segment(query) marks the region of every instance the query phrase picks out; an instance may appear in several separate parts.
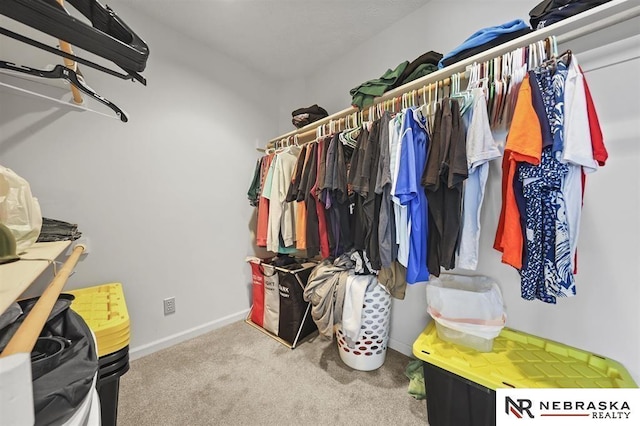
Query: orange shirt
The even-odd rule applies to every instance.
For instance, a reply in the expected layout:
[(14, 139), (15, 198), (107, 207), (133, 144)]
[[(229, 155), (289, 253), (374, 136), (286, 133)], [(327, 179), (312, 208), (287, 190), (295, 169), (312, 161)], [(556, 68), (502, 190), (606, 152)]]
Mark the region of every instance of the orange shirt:
[(542, 134), (538, 118), (532, 104), (531, 88), (528, 76), (525, 77), (519, 90), (513, 117), (506, 143), (502, 166), (503, 171), (502, 182), (502, 207), (493, 248), (502, 252), (502, 262), (510, 265), (518, 269), (522, 269), (522, 260), (524, 239), (520, 219), (520, 215), (517, 205), (513, 185), (518, 162), (525, 162), (535, 165), (540, 163), (542, 147)]

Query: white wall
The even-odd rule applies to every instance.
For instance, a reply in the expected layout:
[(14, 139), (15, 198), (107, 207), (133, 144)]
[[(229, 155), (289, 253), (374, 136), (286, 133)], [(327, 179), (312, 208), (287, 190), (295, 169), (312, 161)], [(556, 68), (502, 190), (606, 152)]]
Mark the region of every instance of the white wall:
[[(277, 113), (269, 104), (275, 95), (274, 84), (232, 60), (151, 21), (115, 1), (109, 4), (149, 44), (151, 52), (145, 76), (148, 80), (148, 87), (117, 79), (83, 66), (88, 85), (130, 113), (129, 124), (88, 112), (78, 112), (52, 102), (5, 90), (0, 91), (0, 162), (28, 180), (46, 216), (76, 223), (91, 242), (91, 253), (79, 264), (66, 289), (122, 281), (131, 319), (132, 355), (140, 355), (231, 320), (243, 318), (248, 309), (250, 274), (243, 258), (253, 252), (248, 231), (253, 211), (246, 198), (257, 148), (267, 136), (275, 134)], [(31, 47), (3, 38), (2, 60), (17, 60)], [(163, 298), (175, 296), (177, 313), (163, 317)], [(27, 65), (42, 66), (60, 61), (53, 56)], [(101, 106), (89, 100), (92, 109)]]
[[(311, 106), (316, 103), (310, 95), (308, 85), (308, 79), (301, 77), (288, 80), (281, 84), (278, 93), (278, 135), (284, 134), (296, 129), (292, 122), (292, 111)], [(274, 134), (269, 137), (278, 136)]]
[(300, 84), (289, 90), (289, 83), (283, 85), (282, 92), (286, 94), (281, 103), (286, 106), (282, 109), (289, 112), (289, 117), (281, 117), (280, 128), (282, 133), (293, 129), (290, 122), (290, 111), (294, 110), (300, 103), (319, 104), (332, 114), (347, 108), (351, 101), (350, 90), (365, 81), (380, 77), (388, 68), (392, 69), (405, 60), (412, 61), (422, 54), (432, 50), (445, 54), (477, 30), (483, 27), (502, 24), (513, 19), (522, 19), (528, 22), (528, 12), (537, 2), (533, 0), (495, 0), (491, 1), (469, 0), (432, 0), (424, 6), (386, 29), (381, 29), (377, 36), (356, 47), (345, 55), (327, 58), (326, 64), (311, 75), (307, 76), (307, 92), (298, 95)]
[[(637, 118), (639, 114), (638, 59), (629, 61), (638, 51), (638, 40), (585, 53), (586, 38), (569, 43), (582, 61), (600, 116), (610, 156), (608, 165), (588, 179), (579, 249), (578, 297), (560, 301), (556, 306), (520, 299), (520, 278), (515, 270), (500, 263), (500, 256), (492, 247), (500, 206), (500, 166), (494, 163), (482, 214), (481, 256), (478, 272), (495, 278), (500, 284), (508, 311), (508, 326), (609, 357), (623, 363), (640, 383), (640, 353), (639, 266), (640, 250), (636, 240), (640, 235), (638, 221), (640, 198), (638, 169), (640, 158), (637, 142), (640, 134)], [(518, 18), (528, 21), (528, 12), (538, 1), (433, 1), (342, 57), (332, 58), (331, 63), (308, 77), (306, 103), (318, 103), (332, 113), (342, 110), (350, 104), (349, 89), (368, 79), (375, 78), (404, 60), (412, 60), (426, 51), (433, 50), (446, 53), (478, 29)], [(409, 355), (414, 340), (427, 323), (425, 284), (409, 286), (405, 301), (393, 301), (390, 346)], [(629, 35), (609, 30), (591, 36), (601, 40), (623, 38)], [(289, 102), (292, 96), (289, 92), (283, 101)]]

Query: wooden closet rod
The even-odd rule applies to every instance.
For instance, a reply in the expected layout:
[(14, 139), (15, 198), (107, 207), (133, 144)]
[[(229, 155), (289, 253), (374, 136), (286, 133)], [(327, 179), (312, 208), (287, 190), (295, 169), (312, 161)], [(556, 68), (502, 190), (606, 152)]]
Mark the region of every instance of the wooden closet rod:
[(30, 353), (33, 349), (38, 338), (67, 280), (85, 249), (83, 245), (77, 245), (73, 250), (71, 254), (57, 274), (44, 291), (25, 319), (0, 355), (0, 357), (4, 357), (18, 353)]
[[(73, 101), (77, 104), (83, 104), (83, 99), (79, 89), (72, 84), (70, 84), (71, 91), (73, 96)], [(59, 39), (60, 50), (69, 54), (73, 55), (73, 51), (71, 45), (67, 42)], [(64, 57), (63, 61), (66, 67), (73, 70), (73, 71), (77, 71), (77, 63), (70, 59)], [(64, 9), (64, 0), (56, 0), (59, 5)]]
[[(361, 110), (351, 107), (331, 116), (313, 123), (303, 128), (311, 127), (311, 129), (276, 139), (271, 140), (266, 147), (271, 149), (278, 142), (284, 139), (290, 139), (293, 137), (297, 138), (299, 144), (311, 143), (316, 137), (317, 128), (326, 125), (333, 123), (337, 126), (337, 130), (345, 130), (347, 117), (362, 113), (363, 119), (368, 121), (369, 115), (369, 106)], [(392, 96), (384, 95), (375, 99), (371, 107), (375, 107), (386, 102), (392, 102), (396, 104), (395, 110), (400, 111), (401, 100), (403, 95), (409, 95), (415, 93), (417, 99), (425, 95), (425, 90), (433, 90), (436, 85), (440, 87), (449, 86), (451, 81), (450, 77), (445, 79), (430, 83), (417, 89), (402, 92)], [(459, 73), (461, 78), (465, 78), (465, 73)]]
[[(448, 82), (451, 75), (463, 73), (472, 63), (484, 63), (511, 51), (543, 40), (557, 33), (563, 34), (556, 38), (558, 44), (567, 42), (602, 29), (631, 19), (640, 16), (640, 7), (637, 0), (613, 0), (606, 3), (513, 40), (480, 53), (408, 83), (385, 93), (381, 97), (374, 99), (374, 106), (387, 100), (392, 99), (417, 90), (421, 91), (423, 87), (442, 82)], [(356, 108), (350, 107), (303, 127), (284, 134), (268, 141), (267, 148), (273, 147), (275, 142), (298, 135), (299, 142), (306, 141), (311, 135), (315, 136), (317, 128), (332, 122), (338, 122), (348, 116), (361, 111)]]

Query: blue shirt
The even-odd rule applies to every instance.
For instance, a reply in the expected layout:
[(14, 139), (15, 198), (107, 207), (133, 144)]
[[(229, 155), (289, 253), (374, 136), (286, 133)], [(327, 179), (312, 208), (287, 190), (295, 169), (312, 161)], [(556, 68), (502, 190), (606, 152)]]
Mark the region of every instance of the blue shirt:
[(410, 224), (409, 247), (409, 254), (407, 266), (406, 280), (408, 285), (429, 280), (429, 272), (427, 266), (427, 251), (428, 229), (427, 211), (428, 207), (425, 191), (420, 184), (422, 173), (425, 166), (428, 144), (425, 118), (420, 116), (418, 111), (407, 110), (403, 121), (402, 140), (395, 195), (403, 205), (407, 205)]

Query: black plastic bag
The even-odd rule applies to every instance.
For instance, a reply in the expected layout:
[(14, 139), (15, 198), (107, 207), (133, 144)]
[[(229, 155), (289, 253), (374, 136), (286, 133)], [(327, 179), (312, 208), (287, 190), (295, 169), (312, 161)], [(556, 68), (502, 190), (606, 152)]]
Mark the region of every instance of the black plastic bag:
[[(35, 418), (35, 425), (51, 425), (64, 423), (71, 417), (89, 394), (98, 368), (98, 359), (94, 341), (89, 327), (81, 317), (69, 308), (73, 299), (72, 295), (61, 294), (55, 304), (32, 353), (32, 378)], [(0, 352), (6, 346), (37, 301), (37, 298), (18, 302), (24, 313), (13, 323), (0, 331)]]

